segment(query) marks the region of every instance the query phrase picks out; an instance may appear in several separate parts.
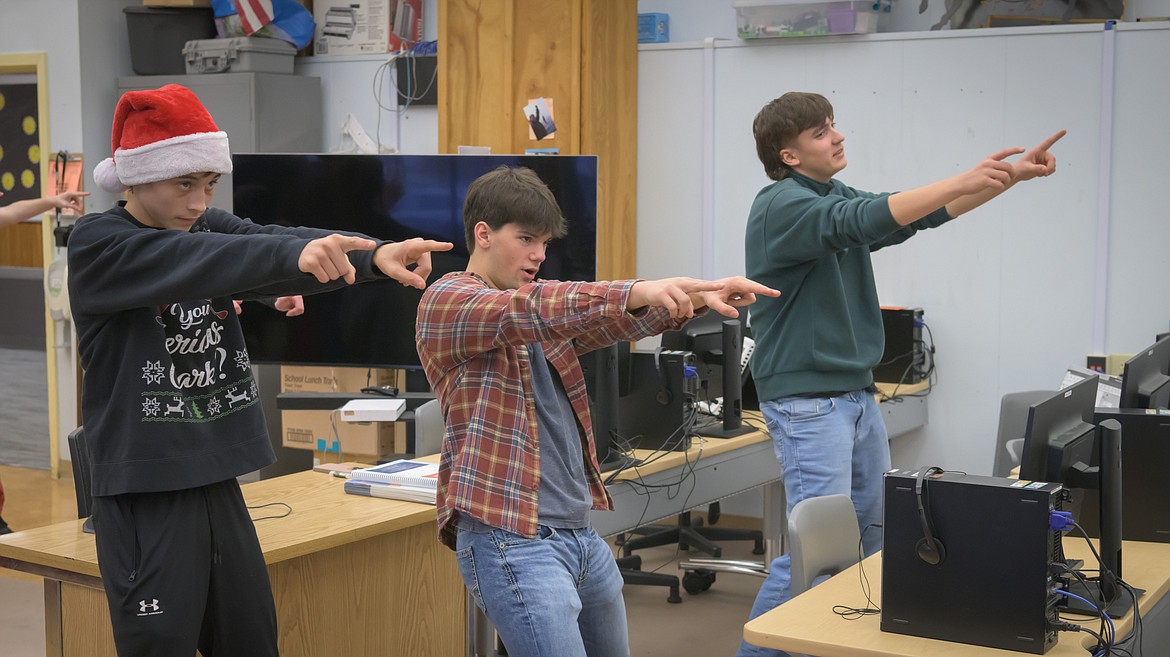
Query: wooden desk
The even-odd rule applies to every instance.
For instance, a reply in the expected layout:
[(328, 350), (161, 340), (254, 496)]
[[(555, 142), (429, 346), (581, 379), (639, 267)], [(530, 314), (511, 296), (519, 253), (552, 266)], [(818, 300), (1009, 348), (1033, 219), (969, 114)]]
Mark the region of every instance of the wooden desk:
[[(284, 501), (294, 510), (286, 518), (257, 520), (256, 527), (269, 571), (278, 616), (279, 648), (282, 656), (410, 654), (449, 657), (465, 654), (465, 592), (452, 554), (437, 541), (434, 506), (344, 494), (342, 479), (316, 472), (304, 472), (242, 486), (249, 506)], [(98, 570), (93, 536), (81, 533), (81, 520), (0, 536), (0, 565), (45, 577), (47, 653), (50, 657), (115, 655), (109, 613)], [(251, 510), (253, 518), (282, 514), (283, 506)]]
[[(846, 620), (832, 613), (832, 606), (839, 604), (854, 607), (866, 606), (856, 565), (746, 624), (744, 636), (748, 643), (775, 649), (812, 654), (822, 657), (893, 657), (930, 655), (934, 657), (1020, 657), (1023, 653), (883, 632), (880, 628), (880, 615), (867, 616), (857, 620)], [(1126, 541), (1123, 545), (1125, 580), (1133, 586), (1147, 590), (1139, 601), (1144, 627), (1149, 628), (1165, 625), (1165, 619), (1157, 620), (1149, 615), (1157, 608), (1164, 614), (1165, 606), (1162, 602), (1170, 588), (1170, 544)], [(1085, 647), (1094, 641), (1087, 634), (1061, 632), (1058, 643), (1044, 657), (1085, 657)], [(880, 553), (862, 561), (865, 575), (871, 585), (871, 598), (880, 607), (881, 564)], [(1065, 548), (1068, 556), (1092, 561), (1084, 540), (1065, 538)], [(1167, 655), (1166, 645), (1153, 641), (1147, 633), (1143, 655)], [(1115, 623), (1118, 639), (1126, 634), (1134, 621), (1132, 613)], [(1096, 627), (1092, 620), (1077, 623)]]

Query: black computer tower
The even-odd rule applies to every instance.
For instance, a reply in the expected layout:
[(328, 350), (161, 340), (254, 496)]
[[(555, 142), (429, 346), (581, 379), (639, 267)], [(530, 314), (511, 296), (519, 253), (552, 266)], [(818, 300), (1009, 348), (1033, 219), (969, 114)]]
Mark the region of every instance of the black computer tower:
[[(1061, 534), (1049, 528), (1050, 511), (1060, 508), (1064, 489), (1058, 484), (948, 473), (919, 478), (917, 470), (891, 470), (884, 477), (884, 528), (882, 558), (881, 627), (883, 631), (1037, 654), (1044, 653), (1056, 643), (1056, 632), (1046, 626), (1057, 619), (1057, 596), (1049, 592), (1054, 579), (1049, 573), (1049, 563), (1060, 559)], [(940, 547), (941, 559), (935, 559), (926, 543), (927, 530)]]
[(881, 311), (885, 338), (885, 345), (882, 359), (873, 371), (875, 381), (908, 384), (920, 383), (927, 370), (925, 344), (922, 338), (923, 310), (919, 308), (895, 308), (883, 307)]
[(656, 352), (633, 352), (629, 354), (628, 370), (622, 373), (626, 380), (621, 383), (622, 396), (619, 405), (618, 432), (631, 448), (673, 451), (685, 451), (691, 447), (691, 430), (695, 417), (695, 406), (698, 384), (694, 353), (689, 351), (663, 350)]

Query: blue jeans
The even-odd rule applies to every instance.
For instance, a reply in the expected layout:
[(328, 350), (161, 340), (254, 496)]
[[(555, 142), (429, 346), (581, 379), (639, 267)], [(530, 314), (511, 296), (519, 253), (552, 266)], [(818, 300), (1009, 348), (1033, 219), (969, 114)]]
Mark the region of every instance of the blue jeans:
[[(871, 393), (861, 390), (833, 397), (821, 398), (788, 397), (762, 402), (761, 407), (782, 471), (789, 514), (795, 504), (806, 498), (835, 494), (848, 494), (856, 507), (865, 553), (870, 555), (881, 548), (881, 532), (876, 528), (865, 528), (882, 522), (882, 474), (891, 468), (887, 433), (876, 401)], [(753, 619), (790, 599), (790, 557), (786, 554), (773, 560), (750, 613)], [(748, 645), (745, 641), (737, 653), (738, 657), (761, 656), (784, 656), (785, 652)]]
[(460, 517), (456, 556), (463, 580), (476, 603), (494, 625), (511, 657), (629, 657), (627, 621), (622, 591), (623, 581), (610, 548), (591, 527), (580, 529), (558, 529), (540, 525), (538, 538), (531, 539)]

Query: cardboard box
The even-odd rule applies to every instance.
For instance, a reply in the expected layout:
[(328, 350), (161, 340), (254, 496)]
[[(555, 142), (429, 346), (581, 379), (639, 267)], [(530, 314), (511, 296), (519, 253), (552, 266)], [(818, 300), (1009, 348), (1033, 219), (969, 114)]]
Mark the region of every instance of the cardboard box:
[(363, 0), (348, 3), (318, 1), (313, 4), (316, 27), (314, 42), (316, 55), (348, 55), (385, 53), (389, 51), (392, 10), (396, 9), (391, 0)]
[(360, 467), (372, 467), (377, 465), (376, 460), (367, 455), (360, 455), (344, 453), (339, 454), (334, 452), (313, 451), (313, 460), (314, 468), (323, 464), (339, 464), (356, 465)]
[[(286, 447), (319, 451), (335, 456), (339, 453), (364, 456), (364, 460), (385, 454), (403, 451), (396, 448), (399, 441), (405, 446), (405, 429), (399, 430), (398, 424), (384, 423), (359, 424), (343, 422), (333, 411), (286, 410), (281, 412), (282, 432), (282, 444)], [(281, 371), (281, 392), (333, 392), (346, 391), (355, 392), (366, 386), (395, 385), (400, 386), (400, 371), (374, 368), (348, 368), (293, 366), (282, 366)]]

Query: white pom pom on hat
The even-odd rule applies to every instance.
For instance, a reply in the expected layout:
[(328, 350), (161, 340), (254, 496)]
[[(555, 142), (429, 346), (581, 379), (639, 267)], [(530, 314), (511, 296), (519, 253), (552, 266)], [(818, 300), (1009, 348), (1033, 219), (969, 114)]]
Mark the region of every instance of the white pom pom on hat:
[(179, 85), (170, 84), (158, 89), (126, 92), (116, 106), (112, 129), (113, 158), (102, 160), (94, 169), (94, 181), (105, 191), (116, 193), (134, 185), (160, 181), (194, 173), (211, 172), (226, 174), (232, 172), (232, 162), (226, 133), (219, 130), (211, 116), (192, 91)]

